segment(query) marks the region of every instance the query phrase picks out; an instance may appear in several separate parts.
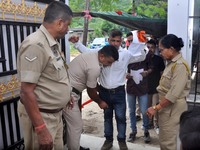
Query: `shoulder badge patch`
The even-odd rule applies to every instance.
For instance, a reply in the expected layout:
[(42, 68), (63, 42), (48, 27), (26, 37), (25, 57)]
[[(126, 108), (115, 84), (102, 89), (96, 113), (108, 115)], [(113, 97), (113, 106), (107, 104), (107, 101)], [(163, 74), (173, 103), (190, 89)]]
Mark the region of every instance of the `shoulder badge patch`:
[(25, 59), (31, 62), (37, 59), (37, 57), (36, 56), (32, 58), (30, 58), (26, 56)]
[(44, 48), (43, 44), (39, 43), (36, 44), (42, 48)]

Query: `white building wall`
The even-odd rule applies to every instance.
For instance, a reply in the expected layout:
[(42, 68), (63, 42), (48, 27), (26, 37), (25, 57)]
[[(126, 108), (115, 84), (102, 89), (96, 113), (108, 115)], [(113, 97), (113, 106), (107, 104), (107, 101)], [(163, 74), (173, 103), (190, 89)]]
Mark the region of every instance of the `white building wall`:
[[(70, 44), (68, 40), (69, 36), (69, 33), (65, 35), (65, 50), (66, 56), (65, 56), (68, 64), (70, 61)], [(65, 4), (69, 5), (69, 1), (67, 0), (65, 0)]]
[(168, 24), (167, 33), (169, 34), (171, 33), (177, 35), (177, 36), (182, 38), (184, 42), (184, 46), (181, 51), (182, 51), (183, 56), (188, 62), (191, 66), (192, 45), (192, 33), (193, 29), (191, 21), (189, 24), (189, 13), (191, 16), (192, 11), (191, 7), (194, 5), (191, 5), (194, 0), (168, 0)]

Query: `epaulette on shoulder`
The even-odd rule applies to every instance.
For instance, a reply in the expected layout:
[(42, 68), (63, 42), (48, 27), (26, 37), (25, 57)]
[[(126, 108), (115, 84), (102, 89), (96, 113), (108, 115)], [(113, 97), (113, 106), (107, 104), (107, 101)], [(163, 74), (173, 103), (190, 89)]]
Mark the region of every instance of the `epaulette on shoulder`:
[(36, 44), (42, 48), (44, 48), (43, 44), (42, 43), (38, 43)]
[(188, 73), (190, 74), (190, 70), (189, 67), (186, 62), (179, 60), (177, 60), (173, 65), (171, 69), (172, 72), (172, 74), (177, 64), (184, 64), (184, 66), (185, 66)]
[(183, 64), (183, 61), (179, 60), (177, 60), (176, 63), (179, 64)]

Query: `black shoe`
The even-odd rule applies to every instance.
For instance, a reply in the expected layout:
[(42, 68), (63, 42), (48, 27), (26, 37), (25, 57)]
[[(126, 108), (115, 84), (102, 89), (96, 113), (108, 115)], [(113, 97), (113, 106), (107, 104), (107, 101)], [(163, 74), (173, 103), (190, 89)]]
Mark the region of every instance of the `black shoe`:
[(154, 129), (154, 125), (153, 124), (149, 124), (148, 127), (148, 129)]
[(107, 140), (105, 140), (103, 146), (102, 145), (101, 150), (107, 150), (111, 149), (113, 145), (113, 141)]
[(128, 150), (128, 149), (127, 145), (125, 141), (118, 141), (119, 146), (120, 150)]
[(141, 120), (141, 116), (136, 115), (136, 121), (140, 121)]
[(133, 142), (135, 140), (137, 132), (136, 134), (136, 132), (132, 132), (132, 134), (131, 132), (127, 141), (129, 142)]
[(144, 141), (145, 143), (149, 143), (151, 141), (149, 132), (147, 131), (145, 131), (144, 134)]
[(87, 148), (80, 146), (80, 149), (78, 150), (90, 150), (90, 148)]

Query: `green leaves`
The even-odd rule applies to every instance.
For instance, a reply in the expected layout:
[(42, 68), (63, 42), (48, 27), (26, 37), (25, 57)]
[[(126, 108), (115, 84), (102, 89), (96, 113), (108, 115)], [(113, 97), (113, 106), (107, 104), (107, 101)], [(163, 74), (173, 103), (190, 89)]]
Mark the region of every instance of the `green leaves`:
[[(132, 9), (134, 6), (135, 12), (136, 10), (137, 15), (142, 16), (150, 17), (151, 18), (166, 19), (167, 17), (167, 0), (90, 0), (90, 6), (89, 10), (92, 12), (107, 12), (109, 11), (114, 12), (118, 10), (132, 14)], [(88, 33), (91, 35), (90, 38), (97, 37), (101, 37), (106, 36), (106, 35), (111, 29), (116, 28), (122, 30), (123, 32), (127, 32), (130, 30), (129, 29), (104, 20), (99, 18), (91, 18), (93, 19), (89, 21), (89, 28), (95, 29), (93, 33)], [(86, 0), (69, 0), (69, 5), (71, 8), (73, 12), (82, 12), (85, 10)], [(73, 18), (73, 19), (71, 27), (74, 28), (83, 28), (84, 22), (84, 18), (82, 17)]]
[(69, 5), (73, 12), (80, 12), (84, 11), (85, 7), (85, 1), (81, 0), (69, 0)]
[(91, 9), (89, 10), (94, 11), (112, 11), (117, 9), (117, 3), (118, 3), (122, 0), (90, 0), (91, 7), (90, 7)]
[(141, 1), (137, 4), (136, 8), (137, 15), (144, 16), (152, 18), (165, 19), (167, 18), (167, 4), (166, 0), (143, 0), (141, 3)]

